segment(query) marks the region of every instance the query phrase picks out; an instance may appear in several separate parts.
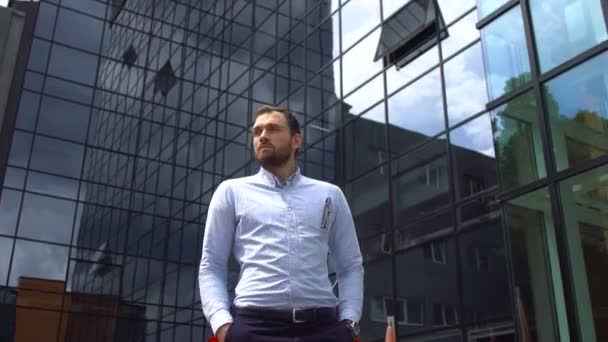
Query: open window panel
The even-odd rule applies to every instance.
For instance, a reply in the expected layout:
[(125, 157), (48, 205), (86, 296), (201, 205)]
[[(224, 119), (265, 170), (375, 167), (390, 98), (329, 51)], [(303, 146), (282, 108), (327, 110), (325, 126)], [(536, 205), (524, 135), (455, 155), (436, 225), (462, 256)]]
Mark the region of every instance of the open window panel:
[(385, 67), (393, 65), (399, 70), (433, 47), (441, 40), (446, 39), (449, 35), (440, 9), (434, 0), (411, 0), (383, 22), (380, 39), (374, 59), (376, 61), (382, 58)]

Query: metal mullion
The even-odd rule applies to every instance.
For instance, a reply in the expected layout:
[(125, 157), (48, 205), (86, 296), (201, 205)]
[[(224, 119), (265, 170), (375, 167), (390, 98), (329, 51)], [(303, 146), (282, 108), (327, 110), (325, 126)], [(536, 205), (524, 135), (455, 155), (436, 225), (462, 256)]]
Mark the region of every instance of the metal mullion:
[[(576, 309), (576, 297), (573, 286), (571, 268), (569, 262), (569, 256), (566, 229), (563, 223), (563, 215), (559, 198), (559, 191), (556, 184), (553, 179), (556, 172), (555, 165), (555, 157), (553, 153), (553, 143), (551, 137), (551, 128), (546, 105), (545, 105), (542, 86), (539, 79), (540, 72), (539, 67), (539, 63), (536, 52), (536, 43), (534, 39), (533, 26), (528, 0), (522, 0), (522, 13), (531, 70), (532, 83), (534, 88), (534, 93), (537, 104), (540, 131), (543, 142), (542, 146), (547, 174), (548, 182), (548, 188), (550, 195), (550, 201), (558, 250), (560, 269), (562, 274), (561, 277), (566, 305), (566, 312), (570, 337), (575, 341), (580, 341), (581, 335), (578, 324), (578, 315)], [(559, 334), (559, 329), (555, 332)], [(567, 336), (561, 336), (562, 339)]]

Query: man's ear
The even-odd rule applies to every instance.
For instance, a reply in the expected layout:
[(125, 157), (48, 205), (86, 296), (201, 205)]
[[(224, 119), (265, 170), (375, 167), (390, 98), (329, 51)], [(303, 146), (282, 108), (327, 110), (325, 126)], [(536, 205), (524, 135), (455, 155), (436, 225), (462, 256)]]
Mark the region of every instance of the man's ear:
[(299, 149), (301, 146), (303, 141), (303, 137), (301, 133), (296, 133), (292, 138), (292, 144), (295, 149)]

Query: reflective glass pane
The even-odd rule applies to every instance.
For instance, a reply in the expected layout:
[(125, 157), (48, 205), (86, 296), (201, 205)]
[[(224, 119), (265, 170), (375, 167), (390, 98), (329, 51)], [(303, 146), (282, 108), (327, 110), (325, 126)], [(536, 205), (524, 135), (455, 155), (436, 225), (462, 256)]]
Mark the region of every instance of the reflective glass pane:
[(397, 69), (396, 67), (392, 67), (386, 70), (387, 88), (387, 92), (389, 96), (400, 88), (406, 85), (407, 83), (412, 81), (439, 63), (438, 47), (433, 47), (422, 55), (414, 60), (404, 68)]
[(446, 95), (449, 127), (479, 112), (485, 108), (485, 104), (488, 102), (486, 88), (485, 73), (482, 56), (481, 45), (478, 43), (448, 61), (444, 66), (444, 70), (446, 89)]
[(511, 252), (515, 309), (518, 317), (519, 331), (519, 340), (538, 341), (569, 341), (561, 276), (550, 198), (547, 189), (544, 188), (511, 200), (506, 204), (505, 213)]
[(24, 187), (25, 175), (26, 171), (22, 169), (10, 167), (7, 167), (4, 182), (4, 187), (11, 187), (21, 189)]
[(364, 285), (365, 291), (364, 295), (363, 312), (360, 323), (361, 327), (361, 340), (366, 341), (374, 341), (384, 338), (386, 327), (386, 316), (392, 312), (391, 309), (386, 307), (384, 303), (389, 303), (393, 296), (392, 282), (391, 275), (392, 263), (390, 258), (383, 258), (383, 259), (372, 262), (365, 266), (365, 272)]
[[(353, 45), (360, 39), (374, 28), (380, 24), (380, 0), (351, 0), (341, 8), (342, 37), (342, 48), (344, 52)], [(374, 44), (377, 44), (377, 38)]]
[(456, 184), (458, 188), (458, 195), (462, 198), (472, 196), (480, 192), (497, 184), (497, 178), (495, 152), (493, 143), (491, 119), (487, 113), (452, 131), (451, 136), (453, 159), (455, 166), (454, 176), (456, 177)]
[[(347, 95), (360, 85), (382, 70), (382, 65), (381, 61), (373, 62), (375, 50), (380, 34), (380, 29), (377, 29), (356, 45), (342, 56), (343, 95)], [(380, 91), (383, 89), (377, 89)]]
[(22, 194), (21, 192), (5, 189), (3, 189), (0, 199), (0, 233), (8, 235), (13, 235), (17, 224), (17, 219), (19, 214), (19, 210), (21, 203)]
[(51, 39), (57, 14), (57, 6), (49, 4), (49, 3), (44, 1), (40, 3), (38, 11), (38, 17), (36, 21), (35, 35), (44, 38)]
[(21, 95), (17, 117), (16, 122), (16, 127), (22, 129), (30, 131), (34, 131), (35, 125), (35, 121), (38, 114), (38, 110), (40, 101), (40, 95), (24, 90)]
[(32, 140), (32, 134), (26, 133), (19, 131), (15, 131), (13, 137), (11, 145), (11, 149), (8, 164), (16, 166), (27, 167), (28, 160), (29, 158)]
[(41, 109), (38, 125), (38, 132), (61, 138), (83, 142), (86, 137), (88, 120), (89, 116), (90, 108), (70, 102), (48, 97), (44, 97), (42, 103), (42, 111)]
[(26, 193), (24, 199), (19, 226), (18, 236), (47, 241), (68, 244), (70, 243), (72, 229), (76, 206), (75, 202), (57, 199), (44, 196), (29, 194)]
[[(489, 330), (493, 325), (500, 326), (514, 326), (511, 309), (511, 293), (509, 283), (506, 248), (504, 243), (502, 226), (500, 218), (488, 220), (484, 220), (471, 230), (459, 235), (460, 256), (466, 316), (463, 318), (468, 322), (479, 322), (478, 331), (484, 325)], [(511, 332), (503, 335), (514, 337), (512, 328)], [(483, 324), (489, 321), (501, 323), (499, 324)]]
[[(444, 60), (448, 58), (460, 49), (461, 49), (466, 45), (479, 38), (480, 36), (479, 30), (475, 27), (477, 20), (477, 14), (473, 11), (448, 28), (447, 29), (449, 37), (442, 41), (442, 55)], [(459, 2), (457, 6), (461, 6)]]
[(98, 58), (94, 55), (68, 48), (56, 44), (52, 46), (48, 72), (53, 75), (56, 76), (88, 85), (93, 85), (96, 78)]
[(68, 248), (59, 246), (41, 243), (26, 241), (18, 239), (16, 243), (9, 284), (11, 286), (17, 286), (21, 277), (37, 278), (47, 280), (57, 280), (64, 281), (65, 279), (68, 257)]
[(478, 13), (480, 18), (482, 18), (493, 12), (499, 8), (504, 4), (508, 2), (508, 0), (477, 0), (477, 7)]
[(394, 161), (392, 166), (393, 208), (395, 217), (394, 224), (399, 225), (407, 224), (417, 218), (429, 214), (445, 207), (450, 203), (447, 146), (444, 137), (434, 140)]
[(46, 70), (50, 48), (50, 43), (46, 41), (39, 39), (34, 39), (31, 46), (29, 63), (27, 68), (44, 73)]
[(488, 85), (488, 93), (490, 100), (495, 99), (518, 88), (530, 80), (530, 69), (525, 37), (524, 32), (522, 15), (520, 7), (518, 5), (483, 28), (481, 33), (486, 71), (486, 78)]
[(608, 212), (606, 204), (608, 200), (608, 168), (605, 166), (579, 175), (565, 181), (560, 185), (562, 205), (566, 229), (571, 269), (573, 274), (572, 279), (574, 283), (579, 323), (583, 341), (603, 341), (608, 339), (608, 323), (607, 318), (603, 313), (608, 304), (605, 294), (605, 290), (608, 286), (608, 280), (605, 275), (608, 268)]
[(60, 8), (55, 32), (55, 40), (67, 45), (89, 51), (96, 54), (100, 48), (101, 36), (103, 24), (104, 22), (62, 7)]
[(530, 182), (539, 178), (543, 178), (546, 174), (542, 150), (542, 145), (539, 126), (536, 102), (532, 92), (528, 92), (510, 101), (492, 112), (492, 128), (497, 157), (502, 189), (507, 190)]
[[(380, 167), (353, 182), (346, 184), (344, 192), (349, 204), (353, 217), (358, 236), (360, 240), (375, 240), (380, 232), (384, 232), (390, 230), (390, 214), (386, 169)], [(366, 247), (364, 253), (368, 259), (378, 254), (377, 250), (374, 251), (369, 243), (365, 243)]]
[[(388, 159), (386, 148), (386, 129), (384, 111), (384, 102), (382, 102), (344, 127), (344, 142), (341, 150), (344, 155), (344, 169), (346, 174), (346, 178), (350, 179), (384, 162)], [(349, 114), (348, 117), (345, 121), (349, 121), (353, 117)]]
[[(13, 244), (13, 240), (5, 238), (0, 238), (0, 286), (5, 286), (7, 281), (8, 275), (8, 269), (12, 252)], [(4, 298), (0, 298), (0, 303), (4, 304)], [(0, 296), (4, 295), (4, 293), (0, 292)]]
[(439, 69), (436, 69), (416, 82), (389, 98), (388, 103), (389, 117), (389, 121), (391, 132), (391, 145), (393, 153), (400, 153), (429, 138), (445, 130), (445, 121), (443, 111), (440, 76)]
[(38, 170), (50, 172), (60, 175), (74, 177), (79, 177), (81, 172), (84, 147), (79, 145), (45, 137), (37, 136), (35, 142), (32, 154), (31, 167)]
[(397, 276), (397, 282), (396, 297), (394, 302), (384, 304), (392, 304), (395, 320), (399, 327), (400, 334), (408, 334), (440, 327), (454, 326), (460, 323), (458, 280), (457, 273), (458, 263), (453, 239), (440, 239), (432, 241), (403, 253), (399, 253), (396, 258)]
[(78, 180), (69, 179), (64, 177), (55, 176), (37, 172), (29, 171), (26, 189), (30, 191), (73, 199), (77, 199), (78, 187)]
[[(532, 0), (530, 5), (537, 50), (541, 71), (546, 71), (608, 39), (606, 19), (608, 9), (603, 0), (559, 0), (555, 1), (539, 0)], [(554, 37), (560, 37), (557, 41)]]
[(608, 154), (608, 71), (606, 67), (608, 63), (608, 53), (603, 53), (597, 57), (584, 63), (548, 82), (544, 88), (544, 100), (550, 116), (551, 130), (557, 166), (557, 170), (562, 170), (589, 160)]
[[(463, 0), (459, 1), (445, 0), (438, 0), (437, 2), (440, 9), (444, 18), (446, 24), (451, 24), (455, 20), (466, 12), (472, 9), (475, 5), (475, 0)], [(477, 17), (477, 14), (473, 11), (475, 18)]]

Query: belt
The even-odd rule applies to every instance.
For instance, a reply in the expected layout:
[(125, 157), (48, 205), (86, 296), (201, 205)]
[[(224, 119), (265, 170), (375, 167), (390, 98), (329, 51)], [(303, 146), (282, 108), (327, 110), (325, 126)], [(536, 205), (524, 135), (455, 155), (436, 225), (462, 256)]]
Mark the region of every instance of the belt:
[(250, 307), (234, 307), (233, 312), (237, 315), (248, 316), (270, 320), (290, 322), (297, 323), (318, 322), (335, 321), (337, 318), (337, 312), (336, 308), (330, 307), (322, 308), (300, 309), (278, 310), (274, 309)]

